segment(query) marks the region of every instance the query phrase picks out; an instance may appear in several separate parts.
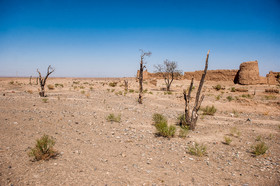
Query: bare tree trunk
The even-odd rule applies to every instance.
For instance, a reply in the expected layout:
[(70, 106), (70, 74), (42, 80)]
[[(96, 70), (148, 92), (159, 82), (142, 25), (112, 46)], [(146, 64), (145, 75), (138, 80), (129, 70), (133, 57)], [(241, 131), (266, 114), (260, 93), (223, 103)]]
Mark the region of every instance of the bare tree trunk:
[(125, 85), (125, 90), (127, 93), (128, 89), (128, 80), (124, 80), (124, 85), (125, 83), (124, 87)]
[(209, 55), (210, 49), (207, 54), (204, 72), (201, 78), (197, 93), (196, 92), (196, 97), (194, 106), (192, 111), (190, 115), (190, 105), (189, 105), (191, 97), (191, 93), (193, 86), (193, 77), (188, 91), (188, 94), (186, 94), (186, 90), (185, 89), (183, 93), (185, 102), (185, 125), (190, 126), (188, 127), (192, 130), (195, 130), (198, 117), (198, 111), (204, 98), (204, 94), (200, 97), (201, 92), (204, 82), (208, 67), (208, 61)]
[(31, 86), (32, 84), (31, 79), (32, 81), (32, 76), (30, 76), (29, 83)]
[(41, 91), (39, 93), (40, 97), (45, 97), (45, 87), (44, 89), (46, 82), (46, 81), (49, 75), (54, 72), (54, 70), (51, 66), (50, 64), (47, 70), (47, 75), (44, 77), (42, 77), (40, 72), (37, 68), (37, 71), (39, 75), (39, 79)]
[(143, 65), (143, 57), (145, 56), (141, 56), (140, 67), (139, 74), (139, 78), (138, 76), (139, 80), (139, 94), (138, 103), (141, 104), (142, 104), (143, 89), (143, 71), (145, 67)]
[(36, 85), (38, 85), (38, 82), (39, 78), (37, 76), (36, 81)]

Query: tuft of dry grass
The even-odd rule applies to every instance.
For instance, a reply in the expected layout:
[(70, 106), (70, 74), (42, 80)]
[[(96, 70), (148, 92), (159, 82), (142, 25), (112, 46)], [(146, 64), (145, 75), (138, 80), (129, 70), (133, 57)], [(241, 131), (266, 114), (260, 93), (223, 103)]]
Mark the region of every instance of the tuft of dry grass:
[(265, 154), (268, 149), (268, 147), (263, 141), (261, 142), (260, 142), (257, 144), (253, 146), (252, 147), (253, 151), (252, 152), (255, 156), (259, 156), (260, 155)]
[(191, 155), (193, 155), (201, 157), (207, 154), (207, 147), (205, 145), (201, 144), (201, 145), (196, 142), (191, 146), (188, 146), (188, 150)]
[(222, 142), (227, 145), (231, 145), (229, 144), (233, 141), (232, 140), (230, 137), (226, 136), (224, 136), (224, 140), (226, 141)]
[(117, 116), (116, 116), (112, 113), (110, 114), (106, 117), (107, 122), (108, 121), (113, 122), (118, 122), (118, 124), (121, 120), (121, 115), (120, 114)]

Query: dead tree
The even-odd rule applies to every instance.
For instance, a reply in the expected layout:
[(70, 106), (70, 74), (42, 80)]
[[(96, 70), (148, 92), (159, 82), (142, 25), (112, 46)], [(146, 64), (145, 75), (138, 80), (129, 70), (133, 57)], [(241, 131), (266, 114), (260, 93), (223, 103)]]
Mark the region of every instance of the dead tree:
[(30, 76), (29, 83), (31, 86), (32, 84), (32, 76)]
[(144, 57), (147, 56), (149, 57), (152, 53), (150, 52), (144, 52), (143, 50), (139, 50), (142, 52), (141, 55), (140, 68), (138, 77), (139, 83), (139, 94), (138, 103), (141, 104), (142, 104), (143, 92), (143, 74), (144, 68), (145, 68), (147, 67), (143, 65), (144, 63)]
[(193, 77), (187, 94), (185, 89), (183, 92), (185, 103), (185, 121), (183, 124), (189, 127), (190, 130), (195, 130), (198, 117), (198, 111), (204, 98), (204, 94), (200, 97), (201, 92), (204, 82), (205, 77), (207, 72), (208, 66), (208, 61), (210, 49), (207, 54), (204, 72), (201, 78), (200, 82), (196, 95), (196, 97), (194, 105), (192, 112), (190, 112), (190, 105), (191, 93), (193, 86)]
[(128, 90), (128, 80), (124, 80), (124, 85), (126, 93)]
[(175, 78), (179, 77), (182, 73), (181, 71), (177, 69), (177, 63), (174, 61), (170, 61), (166, 59), (163, 65), (159, 64), (160, 65), (155, 65), (156, 71), (154, 72), (161, 74), (163, 77), (165, 81), (166, 86), (166, 90), (169, 91), (172, 83), (174, 79)]
[(54, 72), (54, 69), (50, 66), (52, 65), (49, 65), (47, 71), (47, 75), (44, 77), (42, 77), (40, 72), (37, 68), (37, 71), (39, 75), (39, 79), (41, 91), (39, 93), (40, 97), (45, 97), (45, 87), (46, 81), (49, 75)]

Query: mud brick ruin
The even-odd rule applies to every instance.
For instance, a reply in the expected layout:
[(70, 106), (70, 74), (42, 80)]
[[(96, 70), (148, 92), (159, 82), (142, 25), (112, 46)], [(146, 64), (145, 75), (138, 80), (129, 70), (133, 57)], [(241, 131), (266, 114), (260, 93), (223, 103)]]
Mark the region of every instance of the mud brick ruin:
[[(280, 83), (280, 72), (275, 72), (271, 71), (264, 77), (260, 76), (259, 73), (258, 60), (254, 61), (244, 62), (240, 64), (239, 70), (208, 70), (207, 73), (205, 80), (210, 81), (231, 81), (237, 84), (246, 85), (252, 85), (263, 84), (276, 85)], [(202, 69), (201, 71), (188, 72), (184, 72), (184, 74), (183, 75), (178, 77), (177, 79), (186, 79), (191, 80), (192, 76), (195, 80), (200, 80), (201, 77), (203, 73)], [(151, 73), (146, 70), (143, 73), (143, 77), (145, 80), (149, 80), (162, 79), (162, 74), (158, 73)], [(138, 75), (139, 71), (138, 73), (137, 71), (137, 77)]]

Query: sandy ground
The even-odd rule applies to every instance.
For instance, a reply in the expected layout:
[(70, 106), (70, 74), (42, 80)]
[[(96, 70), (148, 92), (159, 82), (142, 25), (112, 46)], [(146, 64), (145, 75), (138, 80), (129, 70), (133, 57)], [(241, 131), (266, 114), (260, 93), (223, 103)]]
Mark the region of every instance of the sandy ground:
[[(138, 185), (280, 185), (280, 95), (264, 93), (265, 88), (280, 88), (275, 86), (262, 85), (250, 86), (235, 85), (229, 82), (206, 82), (203, 91), (205, 98), (202, 107), (214, 105), (217, 109), (215, 116), (201, 115), (198, 121), (196, 130), (189, 132), (185, 139), (178, 136), (179, 130), (174, 138), (169, 139), (155, 136), (156, 130), (153, 124), (152, 117), (154, 113), (160, 113), (167, 117), (169, 124), (176, 124), (177, 118), (184, 110), (183, 89), (189, 86), (190, 80), (176, 80), (172, 85), (172, 94), (166, 94), (160, 89), (165, 87), (162, 80), (158, 81), (157, 87), (145, 81), (144, 86), (147, 91), (142, 105), (137, 103), (137, 93), (138, 85), (134, 78), (129, 79), (129, 89), (135, 90), (124, 95), (123, 79), (105, 79), (49, 78), (47, 84), (63, 84), (63, 87), (59, 86), (52, 90), (46, 89), (47, 98), (46, 103), (38, 95), (38, 87), (34, 79), (31, 86), (28, 78), (0, 78), (0, 185)], [(35, 145), (36, 140), (45, 134), (52, 136), (56, 139), (55, 149), (59, 152), (59, 156), (48, 161), (31, 161), (28, 153)], [(199, 157), (190, 154), (187, 148), (196, 142), (207, 146), (207, 156)], [(252, 146), (258, 143), (257, 138), (265, 142), (269, 148), (266, 154), (254, 157), (252, 153)], [(122, 115), (120, 123), (106, 121), (106, 117), (111, 113)], [(229, 91), (231, 87), (249, 89), (247, 93)], [(234, 127), (241, 132), (239, 137), (231, 136), (230, 131)], [(233, 140), (230, 145), (224, 145), (224, 136), (228, 136)], [(212, 87), (220, 83), (226, 89), (217, 91)], [(117, 87), (112, 87), (108, 84), (113, 81), (118, 82)], [(228, 101), (227, 96), (232, 96), (234, 100)], [(243, 96), (249, 94), (250, 98)], [(199, 82), (195, 82), (197, 88)]]

